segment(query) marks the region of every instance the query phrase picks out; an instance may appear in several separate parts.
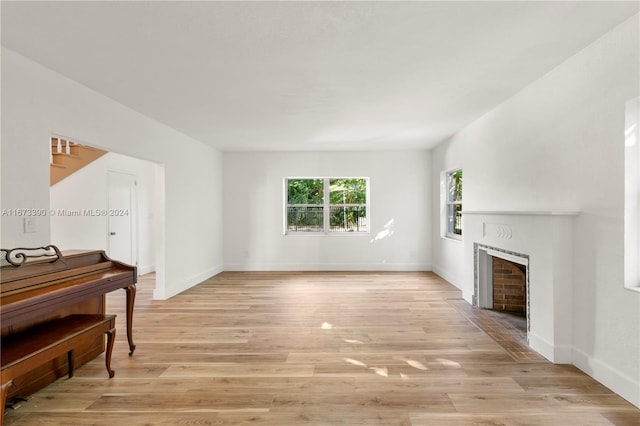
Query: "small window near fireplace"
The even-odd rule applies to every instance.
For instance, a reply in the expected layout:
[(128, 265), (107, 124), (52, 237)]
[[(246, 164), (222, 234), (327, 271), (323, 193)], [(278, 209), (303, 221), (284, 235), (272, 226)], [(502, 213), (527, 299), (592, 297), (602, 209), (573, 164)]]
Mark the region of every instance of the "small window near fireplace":
[(626, 288), (636, 291), (640, 291), (640, 128), (640, 98), (636, 98), (626, 102), (625, 115), (625, 192), (624, 229), (624, 284)]
[(462, 197), (463, 173), (461, 169), (455, 169), (443, 173), (443, 187), (444, 211), (443, 236), (450, 238), (458, 239), (462, 239)]

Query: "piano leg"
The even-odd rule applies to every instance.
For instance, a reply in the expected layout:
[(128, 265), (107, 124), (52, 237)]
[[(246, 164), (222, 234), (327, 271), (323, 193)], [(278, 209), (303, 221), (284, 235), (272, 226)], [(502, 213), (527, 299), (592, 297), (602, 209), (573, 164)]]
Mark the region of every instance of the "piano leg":
[(75, 351), (71, 350), (67, 352), (68, 362), (68, 378), (72, 378), (74, 374), (75, 365), (74, 364), (74, 352)]
[(136, 288), (135, 284), (125, 288), (126, 294), (126, 300), (127, 310), (126, 314), (127, 330), (127, 336), (130, 350), (129, 355), (130, 356), (132, 355), (135, 349), (135, 345), (133, 341), (132, 332), (132, 318), (136, 292)]
[(105, 357), (105, 361), (106, 367), (109, 377), (109, 378), (113, 378), (115, 373), (111, 368), (111, 363), (112, 351), (114, 344), (116, 329), (112, 328), (106, 332), (107, 338), (107, 344)]
[(2, 426), (4, 419), (4, 414), (6, 401), (6, 397), (8, 392), (8, 388), (13, 385), (12, 379), (11, 381), (10, 379), (7, 383), (3, 383), (0, 388), (0, 397), (2, 405), (1, 407), (2, 411), (0, 414), (0, 426)]

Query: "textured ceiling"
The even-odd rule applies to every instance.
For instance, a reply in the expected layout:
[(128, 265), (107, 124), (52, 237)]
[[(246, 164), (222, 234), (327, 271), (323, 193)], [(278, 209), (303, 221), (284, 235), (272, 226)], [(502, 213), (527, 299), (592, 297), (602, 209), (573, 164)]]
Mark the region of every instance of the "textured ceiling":
[(223, 150), (340, 150), (429, 148), (467, 125), (638, 11), (638, 2), (190, 2), (73, 2), (1, 2), (2, 45), (189, 136)]

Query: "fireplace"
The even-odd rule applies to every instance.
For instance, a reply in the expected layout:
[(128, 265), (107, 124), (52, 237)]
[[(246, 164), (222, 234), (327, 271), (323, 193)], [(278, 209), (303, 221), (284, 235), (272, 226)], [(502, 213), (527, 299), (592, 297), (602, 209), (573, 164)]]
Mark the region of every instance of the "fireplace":
[[(464, 275), (462, 289), (463, 297), (475, 306), (493, 310), (495, 305), (504, 305), (507, 310), (523, 305), (526, 318), (526, 335), (529, 346), (553, 362), (561, 363), (572, 362), (571, 334), (573, 317), (572, 253), (574, 212), (486, 211), (464, 211), (463, 215)], [(502, 270), (503, 260), (516, 264), (515, 269), (524, 274), (524, 298), (520, 297), (518, 303), (503, 303), (494, 299), (494, 282), (500, 282), (492, 276), (494, 268)], [(519, 274), (504, 272), (503, 277)]]

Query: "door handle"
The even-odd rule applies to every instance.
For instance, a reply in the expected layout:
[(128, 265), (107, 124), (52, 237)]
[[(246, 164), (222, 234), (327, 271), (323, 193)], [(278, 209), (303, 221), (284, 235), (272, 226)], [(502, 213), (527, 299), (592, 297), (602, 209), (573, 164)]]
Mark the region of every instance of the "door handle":
[(116, 235), (116, 232), (110, 232), (111, 237), (112, 236)]

